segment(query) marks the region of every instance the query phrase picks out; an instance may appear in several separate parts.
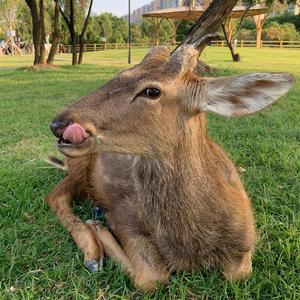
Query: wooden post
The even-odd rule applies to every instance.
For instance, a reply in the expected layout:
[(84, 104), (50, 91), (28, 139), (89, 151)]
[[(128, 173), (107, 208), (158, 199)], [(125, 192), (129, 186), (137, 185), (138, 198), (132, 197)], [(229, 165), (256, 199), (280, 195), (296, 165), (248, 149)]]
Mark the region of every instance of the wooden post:
[(169, 23), (171, 25), (172, 31), (172, 44), (173, 46), (176, 45), (176, 38), (177, 30), (179, 23), (177, 22), (176, 24), (176, 19), (166, 19)]
[(94, 52), (96, 52), (96, 44), (94, 44)]
[(222, 49), (224, 46), (224, 41), (222, 39), (221, 44)]
[(163, 20), (164, 19), (154, 18), (150, 18), (151, 21), (153, 25), (155, 34), (155, 45), (158, 46), (159, 44), (159, 39), (160, 27), (161, 23)]
[(261, 48), (262, 46), (262, 39), (261, 41), (262, 33), (262, 28), (265, 20), (265, 16), (266, 15), (263, 14), (259, 15), (253, 16), (253, 19), (255, 23), (256, 27), (256, 48)]
[(115, 50), (119, 49), (118, 48), (118, 46), (116, 42), (115, 44)]
[(283, 42), (284, 41), (280, 40), (280, 48), (283, 48)]
[(242, 40), (241, 39), (241, 43), (240, 47), (243, 48), (244, 41)]

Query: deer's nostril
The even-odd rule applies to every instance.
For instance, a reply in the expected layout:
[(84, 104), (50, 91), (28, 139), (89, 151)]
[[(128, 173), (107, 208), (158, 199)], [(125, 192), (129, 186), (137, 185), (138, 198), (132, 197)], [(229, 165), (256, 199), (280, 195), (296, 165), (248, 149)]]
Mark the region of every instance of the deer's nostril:
[(64, 129), (66, 128), (66, 126), (70, 124), (70, 121), (68, 120), (54, 120), (50, 125), (50, 129), (55, 136), (59, 138), (62, 137)]

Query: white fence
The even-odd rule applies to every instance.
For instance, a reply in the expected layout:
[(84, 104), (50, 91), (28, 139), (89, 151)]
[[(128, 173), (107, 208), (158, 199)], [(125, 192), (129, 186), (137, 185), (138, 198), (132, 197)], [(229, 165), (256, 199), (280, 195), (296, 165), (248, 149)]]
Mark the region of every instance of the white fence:
[[(113, 49), (117, 50), (120, 49), (127, 49), (129, 44), (123, 43), (106, 44), (102, 43), (103, 44), (84, 44), (84, 52), (90, 52), (103, 51)], [(296, 49), (300, 49), (300, 41), (262, 41), (262, 48), (283, 48)], [(238, 40), (233, 43), (235, 47), (256, 47), (256, 40)], [(132, 43), (131, 46), (133, 48), (148, 48), (153, 46), (153, 43)], [(227, 47), (226, 41), (221, 40), (219, 41), (212, 41), (210, 46), (219, 47)], [(72, 45), (63, 45), (59, 47), (61, 53), (71, 53)], [(160, 43), (167, 45), (173, 45), (170, 43)], [(79, 45), (77, 45), (77, 51), (79, 51)]]

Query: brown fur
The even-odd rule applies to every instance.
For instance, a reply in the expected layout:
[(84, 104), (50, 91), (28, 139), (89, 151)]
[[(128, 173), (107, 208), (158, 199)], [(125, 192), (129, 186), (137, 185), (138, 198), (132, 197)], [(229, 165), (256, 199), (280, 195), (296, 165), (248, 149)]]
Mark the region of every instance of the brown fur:
[[(169, 59), (169, 51), (161, 46), (148, 55), (141, 64), (120, 74), (100, 89), (70, 106), (55, 119), (58, 120), (70, 120), (81, 124), (91, 135), (84, 147), (60, 149), (67, 157), (69, 174), (55, 190), (47, 196), (46, 200), (58, 217), (61, 223), (66, 226), (77, 244), (84, 252), (86, 260), (103, 257), (102, 244), (106, 254), (121, 263), (133, 280), (136, 286), (145, 290), (154, 289), (157, 282), (166, 282), (170, 272), (174, 270), (195, 270), (201, 267), (211, 269), (220, 268), (227, 279), (236, 280), (249, 276), (251, 272), (251, 256), (253, 252), (255, 239), (254, 221), (250, 202), (245, 192), (236, 168), (220, 147), (211, 141), (207, 134), (206, 115), (198, 109), (203, 101), (202, 89), (204, 80), (191, 73), (196, 57), (195, 53), (182, 52), (180, 57), (173, 56)], [(104, 208), (112, 235), (104, 228), (82, 223), (72, 212), (70, 206), (70, 199), (78, 196), (90, 199), (95, 204)], [(147, 86), (158, 86), (162, 92), (160, 100), (150, 100), (136, 95)]]

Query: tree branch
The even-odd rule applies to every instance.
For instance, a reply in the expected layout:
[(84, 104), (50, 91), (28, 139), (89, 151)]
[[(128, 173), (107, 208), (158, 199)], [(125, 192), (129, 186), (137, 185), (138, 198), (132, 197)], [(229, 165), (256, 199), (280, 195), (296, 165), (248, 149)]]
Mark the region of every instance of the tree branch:
[(75, 15), (74, 0), (70, 0), (70, 27), (71, 25), (70, 33), (71, 31), (74, 35), (74, 26), (75, 22), (74, 18), (75, 20)]
[(251, 7), (252, 6), (247, 6), (242, 16), (238, 27), (235, 33), (232, 38), (233, 39), (235, 39), (241, 28), (243, 24), (245, 18), (247, 14)]
[(190, 30), (182, 44), (192, 44), (201, 53), (204, 49), (207, 44), (211, 39), (216, 37), (216, 33), (219, 29), (223, 22), (226, 18), (231, 12), (237, 1), (238, 0), (214, 0), (207, 9), (198, 20), (193, 28)]
[(83, 36), (86, 30), (88, 24), (89, 18), (90, 15), (93, 2), (93, 0), (90, 0), (90, 3), (88, 11), (84, 24), (81, 34), (81, 36)]
[[(59, 10), (61, 14), (63, 17), (63, 18), (67, 25), (70, 31), (71, 26), (70, 22), (66, 16), (58, 0), (54, 0), (55, 3), (58, 3), (59, 7)], [(29, 0), (24, 0), (27, 1)]]

